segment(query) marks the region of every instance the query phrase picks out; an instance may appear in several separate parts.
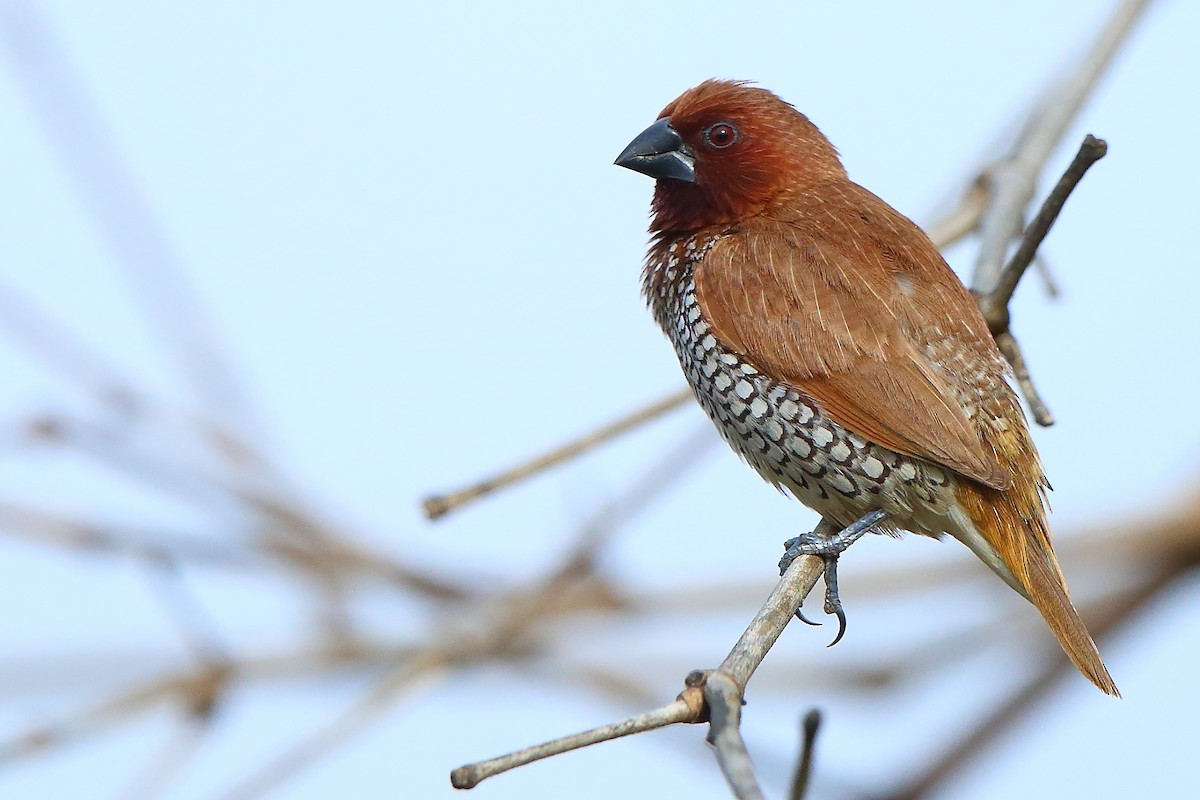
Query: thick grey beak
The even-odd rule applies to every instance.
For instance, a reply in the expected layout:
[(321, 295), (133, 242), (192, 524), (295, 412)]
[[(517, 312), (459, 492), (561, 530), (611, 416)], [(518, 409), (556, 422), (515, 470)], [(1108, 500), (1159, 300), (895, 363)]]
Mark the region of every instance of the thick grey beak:
[(657, 121), (631, 141), (616, 159), (615, 164), (644, 174), (657, 179), (670, 179), (694, 183), (696, 180), (694, 154), (667, 120), (667, 117)]

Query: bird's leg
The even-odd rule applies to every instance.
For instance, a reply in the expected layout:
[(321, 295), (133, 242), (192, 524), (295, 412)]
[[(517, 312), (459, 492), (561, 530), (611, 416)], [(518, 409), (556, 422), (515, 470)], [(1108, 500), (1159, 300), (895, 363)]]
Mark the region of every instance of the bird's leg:
[[(885, 511), (877, 510), (866, 514), (844, 529), (839, 529), (836, 523), (824, 517), (813, 531), (803, 534), (784, 543), (786, 552), (779, 565), (782, 575), (797, 557), (808, 555), (820, 557), (824, 562), (824, 577), (826, 588), (824, 608), (826, 614), (836, 615), (839, 623), (839, 630), (830, 647), (838, 643), (845, 633), (846, 619), (838, 593), (837, 572), (837, 562), (841, 553), (887, 516)], [(795, 613), (798, 619), (810, 625), (820, 624), (809, 621), (798, 607)]]

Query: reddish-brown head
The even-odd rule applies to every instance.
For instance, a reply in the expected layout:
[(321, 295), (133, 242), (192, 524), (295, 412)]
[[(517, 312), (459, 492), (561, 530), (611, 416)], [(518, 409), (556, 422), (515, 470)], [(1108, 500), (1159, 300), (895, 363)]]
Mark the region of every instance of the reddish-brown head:
[(657, 178), (651, 229), (656, 232), (687, 230), (744, 219), (786, 199), (788, 195), (823, 181), (845, 178), (846, 174), (832, 145), (804, 115), (769, 91), (740, 82), (709, 80), (683, 94), (662, 110), (657, 122), (633, 140), (615, 163)]

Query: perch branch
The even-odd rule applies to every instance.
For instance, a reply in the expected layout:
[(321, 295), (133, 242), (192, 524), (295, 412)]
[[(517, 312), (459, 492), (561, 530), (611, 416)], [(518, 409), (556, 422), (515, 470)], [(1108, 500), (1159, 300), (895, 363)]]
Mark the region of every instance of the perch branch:
[[(489, 777), (539, 759), (620, 737), (680, 722), (710, 722), (708, 741), (715, 746), (719, 764), (738, 800), (750, 800), (763, 797), (754, 776), (752, 763), (740, 733), (740, 711), (748, 682), (824, 571), (824, 562), (818, 557), (805, 556), (793, 560), (764, 603), (718, 668), (710, 671), (694, 671), (685, 678), (685, 689), (673, 703), (621, 722), (561, 738), (495, 758), (462, 766), (451, 773), (452, 786), (462, 789), (472, 788)], [(865, 530), (880, 521), (886, 514), (876, 510), (847, 527), (846, 532)]]
[[(719, 667), (711, 672), (695, 671), (686, 676), (684, 690), (673, 703), (624, 721), (561, 738), (495, 758), (462, 766), (451, 773), (452, 786), (462, 789), (472, 788), (485, 779), (536, 760), (601, 742), (682, 722), (693, 723), (708, 721), (712, 697), (723, 713), (713, 718), (709, 738), (717, 747), (723, 770), (740, 768), (742, 763), (736, 753), (740, 742), (738, 727), (741, 697), (749, 679), (823, 572), (824, 564), (819, 558), (806, 556), (794, 560), (777, 584), (767, 600)], [(731, 688), (738, 701), (731, 709), (728, 699)], [(725, 772), (731, 784), (738, 788), (729, 772)]]

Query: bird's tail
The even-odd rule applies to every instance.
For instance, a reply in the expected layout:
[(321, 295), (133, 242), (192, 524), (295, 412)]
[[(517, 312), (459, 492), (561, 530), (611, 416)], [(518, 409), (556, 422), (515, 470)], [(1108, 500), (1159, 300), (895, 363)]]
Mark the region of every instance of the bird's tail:
[(1082, 674), (1107, 694), (1120, 697), (1119, 692), (1104, 664), (1091, 636), (1070, 599), (1065, 580), (1051, 544), (1042, 495), (1044, 481), (1038, 469), (1038, 481), (1022, 475), (1010, 490), (998, 491), (975, 483), (961, 482), (957, 488), (959, 511), (963, 512), (962, 530), (950, 532), (965, 543), (991, 568), (1038, 609), (1070, 659)]

